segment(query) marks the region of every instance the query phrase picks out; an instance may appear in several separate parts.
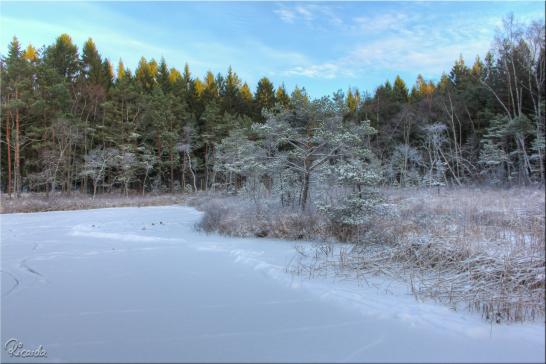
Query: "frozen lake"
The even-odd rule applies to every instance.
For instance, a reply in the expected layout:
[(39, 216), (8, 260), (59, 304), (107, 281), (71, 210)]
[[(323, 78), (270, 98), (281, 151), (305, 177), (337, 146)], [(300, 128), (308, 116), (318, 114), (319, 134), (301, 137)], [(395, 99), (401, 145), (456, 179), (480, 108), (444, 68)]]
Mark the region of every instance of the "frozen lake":
[(295, 254), (294, 242), (263, 239), (237, 239), (195, 232), (194, 226), (202, 214), (189, 207), (170, 206), (166, 207), (119, 208), (75, 211), (1, 215), (1, 249), (2, 305), (1, 309), (2, 361), (18, 361), (6, 349), (5, 343), (12, 338), (32, 351), (41, 345), (47, 353), (47, 358), (19, 358), (20, 361), (117, 362), (161, 361), (191, 362), (246, 361), (256, 362), (423, 361), (476, 361), (499, 362), (544, 361), (544, 323), (534, 323), (491, 326), (476, 314), (453, 311), (446, 307), (432, 303), (420, 303), (395, 284), (391, 290), (360, 285), (356, 283), (294, 277), (284, 270)]

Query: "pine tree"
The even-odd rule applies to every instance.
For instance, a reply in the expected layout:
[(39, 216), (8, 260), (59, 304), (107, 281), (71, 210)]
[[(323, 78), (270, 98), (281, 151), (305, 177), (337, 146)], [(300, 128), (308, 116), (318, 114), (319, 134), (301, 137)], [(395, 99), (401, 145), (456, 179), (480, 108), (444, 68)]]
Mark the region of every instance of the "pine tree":
[(63, 34), (58, 37), (54, 45), (47, 47), (45, 54), (45, 61), (47, 65), (53, 68), (68, 81), (73, 81), (80, 71), (80, 65), (77, 46), (73, 45), (71, 37), (67, 34)]
[(461, 54), (458, 60), (454, 64), (450, 72), (449, 77), (450, 81), (456, 88), (460, 88), (465, 80), (469, 77), (470, 71), (466, 65)]
[(90, 37), (85, 43), (82, 51), (82, 55), (81, 59), (82, 69), (81, 69), (83, 77), (85, 77), (89, 83), (97, 85), (105, 83), (104, 77), (103, 79), (104, 73), (101, 56), (96, 48), (95, 44)]
[(262, 114), (263, 110), (267, 110), (272, 109), (275, 104), (275, 97), (274, 86), (268, 78), (264, 77), (259, 80), (255, 94), (256, 116), (257, 120), (265, 120)]
[(241, 105), (240, 103), (240, 110), (241, 114), (249, 116), (253, 116), (254, 100), (253, 95), (247, 83), (245, 81), (241, 87), (239, 92)]
[(205, 178), (205, 189), (209, 189), (210, 184), (211, 160), (214, 154), (215, 143), (221, 139), (219, 137), (224, 129), (222, 124), (223, 116), (220, 107), (216, 101), (212, 101), (206, 105), (205, 109), (200, 118), (199, 133), (204, 147), (203, 154)]
[(102, 63), (102, 83), (106, 90), (110, 88), (114, 82), (114, 70), (112, 64), (106, 57)]
[(357, 111), (358, 103), (359, 105), (359, 100), (355, 96), (351, 88), (350, 87), (347, 93), (347, 106), (349, 110), (350, 113), (354, 113)]
[(281, 105), (284, 109), (288, 109), (290, 106), (290, 98), (286, 91), (284, 84), (281, 84), (277, 89), (275, 96), (275, 99), (277, 103)]
[(408, 89), (404, 81), (397, 75), (394, 82), (393, 93), (395, 100), (402, 103), (407, 102), (408, 98)]
[(237, 74), (232, 70), (230, 65), (225, 81), (224, 89), (222, 93), (223, 105), (224, 111), (231, 113), (242, 113), (243, 111), (240, 99), (240, 94), (241, 82)]
[(147, 92), (151, 92), (155, 86), (157, 82), (157, 65), (153, 59), (149, 63), (143, 56), (139, 62), (138, 66), (135, 72), (135, 76), (136, 80), (140, 83), (143, 89)]
[(213, 101), (217, 101), (219, 94), (219, 88), (213, 73), (210, 71), (208, 71), (205, 77), (202, 94), (201, 96), (203, 101), (205, 105)]
[[(8, 193), (15, 192), (16, 197), (19, 197), (22, 187), (21, 147), (24, 135), (24, 125), (28, 116), (28, 103), (32, 95), (32, 89), (30, 63), (26, 61), (18, 39), (14, 36), (8, 47), (8, 52), (7, 57), (2, 60), (6, 68), (7, 76), (2, 83), (5, 91), (2, 114), (6, 116), (6, 140), (8, 172), (7, 180), (8, 184)], [(12, 147), (14, 152), (13, 167), (13, 175), (11, 171), (12, 166), (11, 155)]]
[(169, 92), (171, 88), (170, 81), (169, 83), (170, 72), (166, 63), (165, 59), (162, 57), (159, 64), (157, 74), (157, 82), (159, 86), (165, 94)]
[(23, 59), (24, 59), (29, 62), (34, 63), (38, 62), (39, 59), (39, 55), (37, 50), (30, 44), (29, 44), (25, 50), (23, 54)]
[(291, 103), (292, 107), (296, 107), (298, 106), (303, 107), (307, 107), (310, 102), (309, 96), (307, 94), (305, 88), (300, 88), (296, 85), (291, 95)]
[(183, 87), (185, 95), (189, 95), (190, 92), (192, 87), (192, 79), (190, 70), (189, 65), (185, 62), (184, 71), (182, 77)]
[(123, 80), (127, 75), (127, 74), (123, 61), (120, 59), (118, 63), (118, 66), (116, 80), (119, 81)]
[(181, 74), (177, 69), (173, 67), (174, 68), (170, 68), (169, 72), (168, 81), (168, 88), (167, 88), (169, 91), (174, 90), (175, 86), (180, 83), (184, 81)]

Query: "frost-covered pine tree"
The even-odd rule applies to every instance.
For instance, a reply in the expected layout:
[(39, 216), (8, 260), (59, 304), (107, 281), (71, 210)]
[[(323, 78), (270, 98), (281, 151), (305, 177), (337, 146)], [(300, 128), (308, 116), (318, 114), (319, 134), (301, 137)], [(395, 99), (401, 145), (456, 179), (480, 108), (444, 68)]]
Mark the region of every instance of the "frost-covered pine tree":
[(244, 181), (244, 187), (254, 198), (259, 191), (261, 178), (267, 171), (265, 163), (265, 151), (254, 142), (249, 140), (244, 129), (235, 129), (217, 146), (216, 150), (214, 172), (223, 174), (227, 191), (232, 193), (236, 192), (237, 188), (236, 180), (242, 177)]
[(93, 199), (95, 198), (98, 186), (104, 181), (108, 168), (111, 168), (114, 164), (114, 159), (119, 155), (119, 151), (115, 148), (95, 148), (86, 155), (84, 157), (84, 163), (80, 175), (91, 179), (93, 187)]
[[(182, 181), (181, 183), (184, 187), (184, 191), (190, 191), (197, 192), (197, 183), (196, 174), (194, 166), (195, 164), (192, 160), (192, 152), (197, 149), (198, 143), (196, 142), (197, 134), (194, 128), (190, 126), (186, 126), (182, 128), (179, 142), (175, 145), (176, 149), (181, 156), (182, 162), (182, 168), (181, 172)], [(186, 182), (186, 172), (188, 169), (192, 177), (192, 185), (187, 186)]]
[(120, 184), (123, 188), (123, 193), (128, 197), (129, 185), (135, 180), (137, 171), (139, 167), (139, 162), (136, 156), (133, 152), (127, 151), (121, 151), (113, 158), (113, 164), (116, 170), (115, 181)]
[(491, 140), (486, 140), (481, 150), (479, 162), (482, 168), (480, 173), (487, 178), (490, 183), (497, 184), (501, 182), (505, 178), (508, 165), (510, 164), (510, 158), (500, 146), (496, 144)]
[(329, 164), (321, 170), (321, 185), (326, 187), (322, 192), (322, 197), (317, 204), (319, 210), (334, 224), (341, 226), (357, 226), (367, 222), (378, 204), (382, 200), (379, 193), (373, 188), (381, 182), (381, 168), (380, 163), (372, 152), (367, 146), (366, 138), (375, 132), (366, 120), (358, 125), (351, 125), (350, 128), (355, 131), (351, 141), (346, 140), (340, 150), (341, 157), (330, 160)]
[(157, 163), (157, 159), (153, 152), (144, 146), (138, 147), (139, 155), (139, 165), (144, 175), (142, 186), (142, 195), (144, 195), (147, 182), (150, 174), (153, 170)]
[[(427, 165), (427, 172), (423, 178), (423, 182), (430, 187), (439, 187), (444, 185), (447, 180), (446, 173), (446, 169), (452, 170), (443, 149), (447, 141), (446, 134), (447, 126), (439, 122), (424, 127), (425, 136), (425, 142), (424, 147), (427, 155), (426, 159)], [(455, 174), (452, 171), (452, 175), (456, 178)]]
[(302, 102), (293, 109), (275, 114), (270, 114), (264, 124), (254, 124), (253, 129), (262, 139), (273, 140), (278, 153), (267, 156), (277, 165), (299, 176), (301, 181), (300, 202), (301, 209), (305, 210), (312, 196), (310, 192), (312, 180), (317, 177), (317, 173), (326, 163), (333, 163), (368, 153), (367, 149), (362, 147), (368, 142), (368, 137), (376, 132), (370, 125), (367, 120), (354, 125), (349, 125), (343, 121), (342, 115), (337, 104), (327, 97), (311, 102)]
[(420, 179), (419, 172), (419, 168), (423, 163), (421, 153), (415, 148), (406, 144), (400, 144), (395, 147), (392, 155), (389, 161), (388, 168), (386, 171), (386, 175), (393, 184), (403, 186), (418, 184)]

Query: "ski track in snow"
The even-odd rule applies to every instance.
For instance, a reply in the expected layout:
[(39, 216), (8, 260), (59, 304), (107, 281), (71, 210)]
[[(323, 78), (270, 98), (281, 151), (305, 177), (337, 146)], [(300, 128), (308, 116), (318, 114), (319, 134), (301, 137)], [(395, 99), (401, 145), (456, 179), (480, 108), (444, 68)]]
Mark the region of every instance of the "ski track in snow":
[[(202, 214), (189, 207), (169, 206), (138, 208), (112, 208), (92, 210), (1, 215), (2, 342), (14, 336), (30, 348), (42, 345), (49, 351), (47, 361), (354, 361), (544, 361), (544, 322), (492, 326), (475, 313), (454, 311), (445, 306), (429, 302), (417, 302), (403, 284), (378, 277), (367, 277), (368, 283), (328, 278), (311, 279), (286, 273), (286, 267), (296, 255), (295, 245), (312, 244), (268, 239), (240, 239), (196, 232), (194, 228)], [(2, 348), (2, 360), (17, 361)]]

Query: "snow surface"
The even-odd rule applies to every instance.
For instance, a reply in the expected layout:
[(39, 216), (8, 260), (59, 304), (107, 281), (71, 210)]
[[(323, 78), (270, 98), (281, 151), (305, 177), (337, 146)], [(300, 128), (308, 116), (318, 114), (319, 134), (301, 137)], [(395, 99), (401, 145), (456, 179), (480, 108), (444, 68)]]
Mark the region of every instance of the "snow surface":
[(285, 268), (295, 256), (295, 245), (312, 244), (265, 239), (240, 239), (196, 232), (194, 226), (202, 214), (190, 207), (170, 206), (166, 207), (118, 208), (77, 211), (1, 215), (1, 313), (2, 361), (18, 361), (5, 351), (4, 344), (9, 338), (17, 338), (27, 350), (43, 345), (48, 358), (24, 359), (20, 361), (117, 362), (169, 362), (278, 362), (403, 361), (424, 362), (429, 361), (544, 362), (544, 323), (490, 325), (477, 314), (454, 311), (445, 306), (428, 302), (417, 302), (403, 285), (383, 280), (376, 284), (365, 285), (351, 280), (334, 282), (330, 279), (309, 279), (287, 273)]

